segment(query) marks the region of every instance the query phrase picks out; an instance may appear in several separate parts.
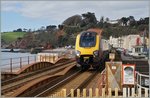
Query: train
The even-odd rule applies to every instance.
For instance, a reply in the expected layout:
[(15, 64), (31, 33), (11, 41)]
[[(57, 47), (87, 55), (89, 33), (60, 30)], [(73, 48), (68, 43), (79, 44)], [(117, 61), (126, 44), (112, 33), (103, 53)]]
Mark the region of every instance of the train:
[[(82, 68), (80, 69), (84, 70), (88, 69), (92, 67), (94, 69), (102, 69), (106, 66), (104, 66), (105, 60), (105, 58), (103, 54), (104, 48), (103, 42), (104, 44), (104, 42), (102, 38), (102, 31), (101, 29), (93, 28), (91, 29), (89, 29), (78, 34), (76, 38), (75, 49), (76, 57), (77, 67)], [(107, 50), (106, 48), (105, 50)]]

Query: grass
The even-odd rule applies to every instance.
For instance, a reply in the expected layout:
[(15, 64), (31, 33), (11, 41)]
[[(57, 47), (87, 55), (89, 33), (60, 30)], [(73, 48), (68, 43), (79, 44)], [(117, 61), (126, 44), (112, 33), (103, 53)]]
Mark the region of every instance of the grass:
[(22, 37), (25, 35), (25, 32), (4, 32), (6, 33), (1, 33), (1, 39), (2, 39), (7, 43), (9, 43), (15, 41), (17, 38)]

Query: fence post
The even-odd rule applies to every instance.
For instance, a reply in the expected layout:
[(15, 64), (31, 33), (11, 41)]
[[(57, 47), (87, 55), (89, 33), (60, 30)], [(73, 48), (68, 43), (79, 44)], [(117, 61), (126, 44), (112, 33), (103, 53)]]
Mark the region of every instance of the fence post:
[(141, 73), (140, 75), (140, 87), (141, 85)]
[(136, 96), (135, 95), (135, 88), (132, 88), (132, 97)]
[(111, 97), (112, 95), (111, 88), (108, 88), (108, 94), (109, 92), (108, 96)]
[(54, 61), (54, 52), (53, 54), (53, 63)]
[(34, 56), (34, 59), (36, 63), (36, 56)]
[(83, 97), (86, 97), (86, 89), (83, 89)]
[(128, 87), (128, 97), (130, 97), (130, 87)]
[(12, 58), (10, 58), (10, 70), (12, 73)]
[(22, 67), (22, 57), (20, 57), (20, 70)]
[(89, 91), (89, 97), (90, 97), (94, 96), (92, 94), (92, 88), (90, 88)]
[(145, 88), (145, 97), (148, 97), (148, 88)]
[(51, 57), (49, 53), (49, 63), (50, 61), (50, 57)]
[(45, 63), (46, 61), (46, 53), (45, 55)]
[(99, 97), (99, 89), (97, 87), (95, 90), (95, 96), (98, 97)]
[(126, 94), (126, 88), (123, 88), (123, 97), (127, 97)]
[(66, 89), (63, 89), (63, 97), (66, 97)]
[(139, 87), (138, 90), (138, 97), (141, 97), (141, 87)]
[(102, 96), (105, 96), (105, 88), (102, 88)]
[(118, 88), (115, 88), (115, 97), (118, 97)]
[(41, 61), (41, 55), (39, 55), (40, 57), (40, 63)]
[(77, 97), (80, 97), (80, 89), (77, 89)]
[(29, 63), (29, 55), (28, 57), (28, 65)]
[(74, 89), (71, 89), (71, 97), (74, 97)]

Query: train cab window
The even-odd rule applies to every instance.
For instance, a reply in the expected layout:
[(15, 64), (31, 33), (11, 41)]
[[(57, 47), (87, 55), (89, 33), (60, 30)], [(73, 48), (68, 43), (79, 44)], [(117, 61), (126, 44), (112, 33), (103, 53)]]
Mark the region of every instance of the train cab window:
[(81, 34), (80, 43), (80, 47), (94, 47), (96, 43), (96, 33), (94, 32), (84, 32)]

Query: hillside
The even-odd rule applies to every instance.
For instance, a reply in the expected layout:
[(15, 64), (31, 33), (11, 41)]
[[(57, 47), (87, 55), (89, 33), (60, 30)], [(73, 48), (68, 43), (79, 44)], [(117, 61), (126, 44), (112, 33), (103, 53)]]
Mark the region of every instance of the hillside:
[(6, 33), (1, 33), (1, 37), (2, 41), (4, 41), (6, 43), (15, 42), (13, 41), (17, 40), (17, 38), (21, 38), (27, 33), (23, 32), (4, 32)]
[(95, 13), (88, 12), (80, 15), (74, 15), (70, 17), (69, 17), (60, 24), (58, 26), (54, 25), (43, 26), (37, 30), (27, 30), (28, 33), (25, 34), (25, 32), (19, 32), (20, 29), (17, 29), (18, 32), (14, 32), (2, 33), (2, 40), (1, 40), (3, 48), (18, 48), (29, 49), (37, 47), (44, 47), (45, 49), (49, 49), (53, 48), (62, 47), (68, 45), (75, 45), (75, 43), (76, 37), (78, 33), (84, 31), (88, 29), (95, 28), (103, 29), (102, 35), (104, 39), (109, 39), (110, 36), (117, 37), (125, 36), (131, 34), (138, 34), (143, 35), (143, 33), (141, 32), (147, 31), (145, 35), (148, 37), (149, 31), (148, 33), (149, 23), (149, 17), (138, 19), (140, 20), (135, 20), (133, 16), (125, 17), (119, 18), (121, 19), (115, 19), (116, 23), (112, 23), (112, 22), (107, 16), (106, 18), (102, 17), (99, 21), (95, 16)]

